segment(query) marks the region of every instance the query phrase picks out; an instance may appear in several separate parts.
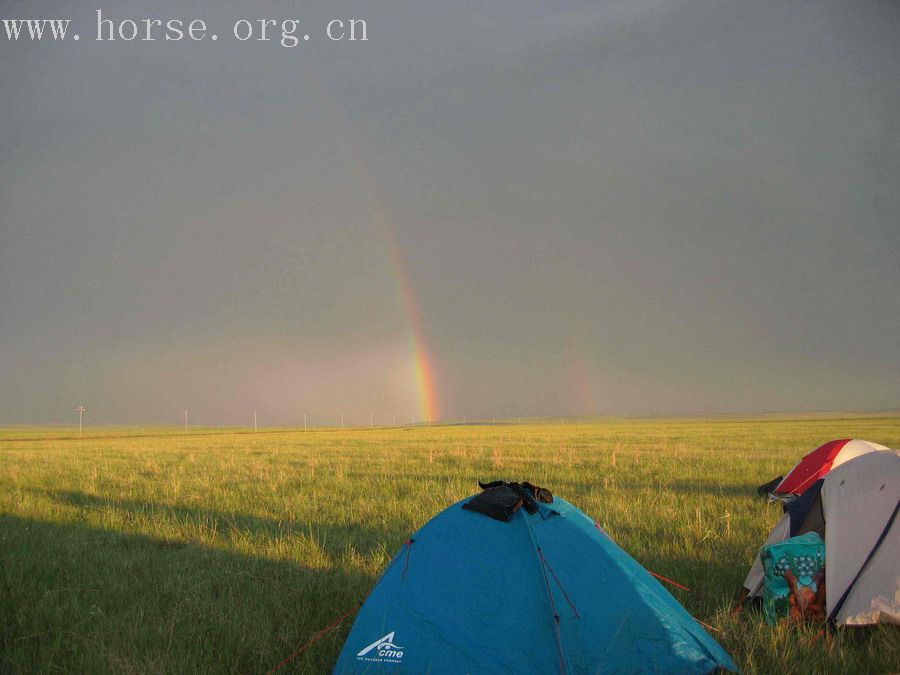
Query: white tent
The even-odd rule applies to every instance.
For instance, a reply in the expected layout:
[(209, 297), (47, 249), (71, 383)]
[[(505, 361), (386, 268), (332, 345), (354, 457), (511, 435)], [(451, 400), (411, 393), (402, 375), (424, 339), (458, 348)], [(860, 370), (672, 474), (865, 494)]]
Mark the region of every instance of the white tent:
[(882, 615), (900, 617), (900, 604), (896, 603), (900, 588), (900, 525), (896, 519), (900, 498), (900, 453), (893, 451), (867, 453), (843, 464), (829, 473), (822, 487), (821, 497), (825, 522), (827, 612), (839, 624), (866, 624), (878, 622)]
[[(900, 623), (900, 529), (897, 523), (897, 512), (900, 505), (900, 451), (884, 450), (862, 454), (831, 470), (818, 488), (793, 503), (764, 543), (771, 544), (805, 532), (816, 531), (824, 537), (826, 550), (827, 615), (839, 625), (860, 625), (883, 622)], [(751, 597), (761, 596), (763, 589), (763, 569), (758, 555), (744, 583), (745, 594)]]

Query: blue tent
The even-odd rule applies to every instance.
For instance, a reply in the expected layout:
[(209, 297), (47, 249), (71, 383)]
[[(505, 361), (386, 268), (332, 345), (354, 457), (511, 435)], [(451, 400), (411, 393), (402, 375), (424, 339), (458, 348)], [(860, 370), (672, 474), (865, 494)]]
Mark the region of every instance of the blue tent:
[(550, 504), (535, 504), (534, 514), (520, 507), (507, 523), (464, 508), (467, 499), (447, 508), (422, 527), (399, 551), (362, 607), (337, 662), (334, 673), (455, 673), (699, 673), (736, 669), (729, 656), (686, 611), (641, 565), (615, 544), (589, 516), (558, 497)]

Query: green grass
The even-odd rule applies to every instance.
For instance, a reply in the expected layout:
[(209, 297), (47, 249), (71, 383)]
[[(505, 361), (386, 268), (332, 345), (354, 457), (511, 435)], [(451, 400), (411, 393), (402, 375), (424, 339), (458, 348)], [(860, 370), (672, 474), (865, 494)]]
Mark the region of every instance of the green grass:
[[(900, 640), (896, 628), (842, 633), (827, 643), (810, 631), (767, 627), (758, 616), (730, 617), (726, 608), (779, 511), (754, 494), (756, 486), (788, 469), (801, 455), (828, 439), (853, 436), (900, 448), (900, 417), (865, 416), (789, 418), (776, 416), (750, 419), (606, 420), (593, 423), (265, 432), (203, 430), (186, 436), (175, 429), (86, 429), (84, 439), (70, 429), (19, 428), (0, 431), (0, 672), (150, 673), (265, 672), (365, 595), (405, 538), (445, 506), (477, 490), (477, 479), (526, 479), (549, 488), (594, 516), (625, 550), (648, 568), (692, 588), (672, 592), (698, 618), (718, 628), (717, 636), (745, 672), (886, 672), (900, 666)], [(336, 660), (350, 621), (291, 663), (286, 672), (327, 672)]]

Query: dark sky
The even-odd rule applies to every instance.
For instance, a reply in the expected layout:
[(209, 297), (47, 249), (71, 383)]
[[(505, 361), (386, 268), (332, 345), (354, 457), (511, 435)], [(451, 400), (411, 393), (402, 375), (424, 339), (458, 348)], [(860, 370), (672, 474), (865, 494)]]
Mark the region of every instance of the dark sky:
[[(648, 414), (898, 408), (900, 393), (900, 2), (684, 0), (532, 3), (295, 2), (87, 3), (4, 3), (2, 18), (71, 17), (79, 43), (0, 43), (0, 423), (70, 423), (81, 403), (94, 423), (179, 423), (186, 407), (197, 424), (248, 424), (257, 409), (263, 424), (336, 423), (343, 412), (348, 423), (403, 421), (422, 414), (413, 325), (404, 293), (415, 299), (442, 418), (582, 414)], [(109, 18), (204, 18), (219, 41), (97, 43), (95, 9)], [(299, 18), (310, 40), (293, 49), (230, 36), (236, 18)], [(330, 42), (323, 33), (329, 18), (366, 18), (368, 42)]]

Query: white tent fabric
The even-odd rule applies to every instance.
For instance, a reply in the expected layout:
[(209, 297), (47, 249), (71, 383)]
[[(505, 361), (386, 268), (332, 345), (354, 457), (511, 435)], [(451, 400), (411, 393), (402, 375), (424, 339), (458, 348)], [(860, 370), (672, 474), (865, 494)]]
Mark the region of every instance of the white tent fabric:
[(847, 442), (834, 458), (831, 467), (832, 470), (845, 463), (862, 455), (876, 451), (889, 450), (886, 446), (874, 442), (857, 439), (854, 439)]
[(900, 615), (900, 606), (895, 604), (900, 587), (900, 522), (894, 517), (900, 498), (900, 451), (869, 452), (831, 471), (823, 484), (821, 496), (825, 521), (827, 608), (829, 615), (852, 583), (852, 588), (834, 618), (837, 624), (861, 625), (877, 622), (880, 614)]
[(892, 601), (880, 596), (872, 601), (873, 612), (872, 617), (873, 621), (879, 623), (892, 623), (900, 626), (900, 588)]
[[(758, 553), (750, 570), (742, 586), (749, 592), (748, 597), (753, 597), (762, 596), (764, 584), (764, 570), (759, 553)], [(780, 542), (786, 539), (790, 536), (790, 516), (786, 512), (770, 533), (763, 546)]]

